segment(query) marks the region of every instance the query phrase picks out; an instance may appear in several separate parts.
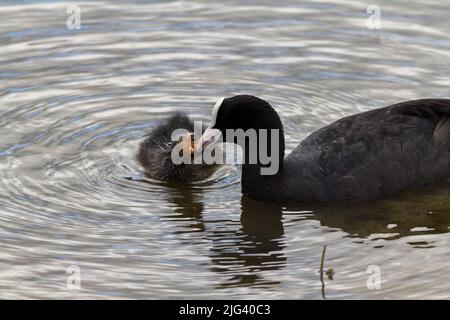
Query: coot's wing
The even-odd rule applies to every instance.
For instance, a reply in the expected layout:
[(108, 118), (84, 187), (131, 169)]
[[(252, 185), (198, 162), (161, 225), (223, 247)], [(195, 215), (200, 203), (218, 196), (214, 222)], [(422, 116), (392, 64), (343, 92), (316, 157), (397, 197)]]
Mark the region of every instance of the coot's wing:
[(316, 197), (327, 201), (355, 199), (367, 199), (390, 195), (398, 191), (436, 183), (450, 177), (450, 100), (438, 99), (424, 99), (405, 102), (387, 107), (370, 111), (341, 119), (313, 133), (307, 138), (286, 158), (291, 165), (302, 169), (296, 178), (301, 179), (306, 172), (315, 187)]
[(448, 115), (447, 115), (441, 119), (438, 123), (434, 132), (435, 137), (438, 142), (442, 142), (447, 140), (450, 134), (450, 116)]
[(397, 104), (390, 107), (392, 111), (401, 114), (420, 117), (427, 121), (431, 121), (436, 126), (433, 134), (437, 142), (441, 142), (446, 141), (450, 136), (450, 99), (421, 99), (417, 100), (409, 101)]

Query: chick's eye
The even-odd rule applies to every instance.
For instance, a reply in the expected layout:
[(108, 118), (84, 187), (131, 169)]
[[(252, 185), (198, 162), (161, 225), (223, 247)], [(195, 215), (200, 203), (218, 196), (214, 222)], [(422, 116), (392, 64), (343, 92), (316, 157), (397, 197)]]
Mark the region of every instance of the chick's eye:
[(168, 146), (166, 147), (172, 148), (178, 144), (180, 142), (178, 141), (171, 141), (166, 144)]

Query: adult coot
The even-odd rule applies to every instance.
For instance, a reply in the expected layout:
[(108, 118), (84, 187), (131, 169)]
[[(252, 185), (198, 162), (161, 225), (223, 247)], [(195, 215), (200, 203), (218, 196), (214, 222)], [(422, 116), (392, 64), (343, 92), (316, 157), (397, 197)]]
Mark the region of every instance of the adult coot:
[(268, 166), (258, 155), (256, 163), (249, 163), (248, 159), (252, 156), (248, 148), (244, 149), (244, 163), (242, 167), (242, 192), (253, 198), (266, 201), (313, 202), (355, 201), (367, 200), (389, 196), (406, 189), (419, 188), (442, 182), (450, 177), (450, 99), (426, 99), (409, 101), (343, 118), (313, 133), (297, 146), (289, 156), (285, 157), (283, 126), (277, 113), (267, 102), (257, 97), (246, 95), (240, 95), (218, 101), (213, 110), (212, 122), (202, 137), (197, 147), (210, 143), (214, 132), (220, 130), (226, 142), (236, 143), (236, 139), (227, 142), (226, 129), (257, 129), (258, 144), (261, 139), (260, 129), (267, 129), (269, 133), (278, 131), (278, 151), (279, 169), (275, 175), (263, 175), (261, 169)]

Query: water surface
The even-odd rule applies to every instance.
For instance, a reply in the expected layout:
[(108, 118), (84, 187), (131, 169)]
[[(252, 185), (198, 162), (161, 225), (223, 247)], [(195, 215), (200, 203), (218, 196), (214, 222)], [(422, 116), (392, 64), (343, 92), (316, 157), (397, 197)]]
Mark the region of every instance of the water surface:
[[(450, 298), (450, 277), (449, 270), (450, 183), (418, 193), (407, 193), (393, 199), (350, 206), (290, 206), (261, 204), (241, 196), (239, 166), (226, 166), (209, 179), (190, 186), (177, 186), (146, 180), (134, 157), (140, 141), (159, 121), (175, 110), (182, 110), (199, 120), (209, 120), (211, 109), (217, 97), (246, 93), (268, 99), (279, 113), (285, 126), (288, 152), (313, 131), (341, 117), (408, 99), (431, 97), (449, 97), (450, 51), (450, 4), (435, 0), (424, 5), (409, 1), (377, 1), (381, 11), (381, 30), (371, 30), (366, 27), (368, 1), (285, 1), (281, 3), (270, 1), (181, 1), (75, 2), (81, 8), (81, 29), (69, 30), (66, 26), (68, 2), (53, 1), (3, 1), (0, 12), (0, 298), (299, 298)], [(72, 291), (66, 286), (71, 265), (81, 269), (81, 289)], [(369, 266), (380, 268), (382, 288), (370, 290), (367, 285)], [(325, 277), (323, 288), (319, 271), (323, 247), (327, 246), (324, 270), (334, 270), (333, 281)]]

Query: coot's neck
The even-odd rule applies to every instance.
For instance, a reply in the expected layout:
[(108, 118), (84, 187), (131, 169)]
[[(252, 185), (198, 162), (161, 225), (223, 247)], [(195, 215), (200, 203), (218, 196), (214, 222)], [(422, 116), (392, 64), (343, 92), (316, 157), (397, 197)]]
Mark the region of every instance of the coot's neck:
[[(243, 193), (252, 195), (259, 194), (263, 195), (276, 191), (272, 188), (281, 180), (280, 177), (283, 172), (283, 164), (285, 152), (285, 146), (284, 133), (281, 121), (279, 121), (279, 127), (272, 129), (267, 129), (267, 135), (263, 134), (263, 136), (258, 129), (257, 131), (258, 149), (257, 160), (256, 164), (250, 160), (256, 156), (249, 153), (251, 152), (255, 152), (255, 148), (249, 148), (247, 143), (244, 152), (244, 162), (242, 166), (242, 177), (241, 181)], [(262, 149), (262, 158), (261, 155), (261, 146), (265, 146), (267, 147)]]

